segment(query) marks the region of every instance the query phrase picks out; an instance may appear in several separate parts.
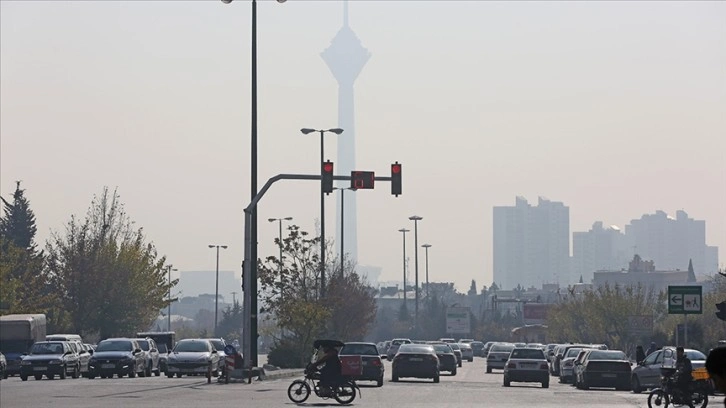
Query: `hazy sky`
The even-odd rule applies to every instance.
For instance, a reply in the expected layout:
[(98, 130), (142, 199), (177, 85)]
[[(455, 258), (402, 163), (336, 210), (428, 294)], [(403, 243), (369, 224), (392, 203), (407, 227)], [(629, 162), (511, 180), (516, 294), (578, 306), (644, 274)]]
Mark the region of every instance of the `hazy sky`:
[[(358, 193), (359, 264), (382, 266), (382, 280), (397, 280), (401, 274), (401, 227), (414, 228), (407, 216), (419, 214), (419, 244), (430, 242), (430, 279), (453, 281), (464, 291), (473, 277), (480, 285), (492, 283), (492, 206), (513, 204), (517, 194), (535, 204), (539, 195), (569, 205), (571, 231), (587, 231), (595, 220), (622, 226), (648, 212), (685, 210), (693, 218), (707, 220), (707, 244), (719, 246), (721, 263), (726, 259), (726, 2), (555, 2), (351, 1), (350, 24), (372, 56), (356, 82), (357, 168), (386, 176), (393, 160), (404, 164), (403, 195), (394, 199), (387, 183)], [(130, 215), (175, 267), (184, 270), (214, 269), (215, 255), (207, 244), (229, 244), (220, 257), (220, 269), (238, 270), (243, 256), (243, 209), (249, 200), (250, 1), (238, 0), (227, 6), (218, 1), (0, 1), (0, 193), (7, 199), (20, 179), (37, 217), (39, 243), (53, 230), (61, 230), (72, 214), (84, 215), (93, 197), (105, 186), (117, 187)], [(319, 138), (299, 133), (300, 127), (337, 127), (337, 84), (320, 56), (342, 24), (341, 1), (260, 1), (258, 9), (259, 63), (259, 186), (276, 173), (319, 173)], [(319, 211), (319, 185), (311, 180), (275, 184), (259, 206), (260, 257), (276, 253), (277, 226), (266, 218), (293, 216), (295, 223), (314, 234)], [(329, 237), (334, 237), (335, 199), (329, 196), (327, 210)], [(326, 156), (335, 161), (336, 139), (327, 139)], [(413, 236), (408, 237), (408, 254), (413, 256)]]

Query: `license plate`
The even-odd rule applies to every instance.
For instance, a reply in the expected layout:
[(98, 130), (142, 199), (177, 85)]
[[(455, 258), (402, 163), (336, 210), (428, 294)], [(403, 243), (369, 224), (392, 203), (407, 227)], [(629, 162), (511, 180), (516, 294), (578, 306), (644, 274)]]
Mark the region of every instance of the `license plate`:
[(523, 367), (535, 367), (538, 365), (535, 363), (520, 363), (520, 366)]
[(101, 368), (106, 369), (110, 369), (115, 368), (115, 364), (103, 364), (102, 363)]
[(609, 373), (606, 373), (602, 374), (602, 377), (609, 378), (614, 378), (618, 375), (615, 374)]
[(47, 369), (47, 367), (33, 367), (33, 370), (36, 371), (46, 371)]
[(410, 358), (410, 361), (423, 361), (423, 359), (421, 358)]

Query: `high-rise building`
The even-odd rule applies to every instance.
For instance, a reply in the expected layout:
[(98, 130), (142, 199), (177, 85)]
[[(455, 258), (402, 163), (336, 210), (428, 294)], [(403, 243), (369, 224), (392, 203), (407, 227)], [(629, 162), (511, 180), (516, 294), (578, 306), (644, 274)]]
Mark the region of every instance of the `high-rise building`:
[(645, 259), (653, 260), (659, 267), (665, 270), (685, 270), (691, 259), (696, 276), (714, 274), (718, 268), (718, 248), (706, 245), (705, 235), (706, 227), (704, 220), (691, 219), (685, 211), (679, 210), (674, 218), (660, 210), (652, 214), (645, 214), (639, 219), (631, 220), (630, 224), (625, 226), (625, 233), (637, 253)]
[(626, 237), (617, 226), (603, 227), (603, 223), (599, 221), (594, 223), (591, 229), (586, 232), (573, 232), (573, 256), (571, 262), (573, 276), (577, 278), (582, 277), (583, 282), (588, 283), (592, 281), (594, 272), (600, 270), (618, 270), (627, 267), (629, 260), (632, 256), (632, 251), (629, 247)]
[(517, 197), (513, 207), (497, 206), (493, 207), (493, 255), (494, 281), (501, 289), (508, 290), (520, 285), (525, 288), (540, 287), (544, 284), (553, 282), (565, 284), (577, 282), (570, 274), (569, 261), (569, 208), (560, 202), (555, 202), (539, 197), (537, 206), (532, 206), (523, 197)]
[[(350, 27), (348, 17), (348, 1), (344, 0), (343, 5), (343, 24), (328, 48), (323, 51), (321, 55), (338, 83), (338, 127), (344, 129), (344, 133), (337, 137), (338, 143), (338, 152), (336, 166), (336, 173), (342, 175), (350, 175), (351, 170), (355, 170), (355, 149), (356, 143), (354, 97), (354, 83), (370, 56), (368, 50), (362, 46), (361, 42)], [(354, 263), (358, 260), (357, 247), (357, 209), (356, 194), (350, 191), (340, 190), (337, 194), (337, 243), (344, 239), (346, 258)], [(341, 228), (341, 201), (344, 193), (344, 228)], [(344, 188), (350, 186), (345, 184), (338, 186)], [(344, 229), (344, 237), (340, 233)]]

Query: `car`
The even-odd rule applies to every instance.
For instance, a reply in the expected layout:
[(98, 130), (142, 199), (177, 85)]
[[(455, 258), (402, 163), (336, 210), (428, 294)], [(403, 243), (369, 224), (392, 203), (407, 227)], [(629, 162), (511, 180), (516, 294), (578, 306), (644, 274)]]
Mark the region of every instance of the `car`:
[(614, 388), (618, 390), (630, 390), (631, 366), (631, 362), (623, 351), (615, 350), (591, 350), (580, 364), (582, 368), (578, 371), (579, 377), (576, 381), (580, 386), (579, 388), (587, 390), (591, 387), (599, 387)]
[(374, 343), (360, 342), (347, 342), (340, 350), (339, 355), (341, 358), (345, 356), (360, 356), (362, 365), (362, 375), (352, 378), (356, 380), (369, 381), (375, 381), (378, 387), (383, 386), (385, 369), (376, 345)]
[(6, 370), (7, 366), (7, 362), (6, 358), (2, 352), (0, 352), (0, 379), (6, 379), (7, 377)]
[(387, 350), (387, 358), (388, 360), (392, 360), (398, 351), (398, 348), (403, 344), (410, 344), (412, 343), (410, 339), (406, 338), (397, 338), (392, 340)]
[(205, 374), (209, 377), (218, 375), (219, 356), (216, 350), (209, 340), (205, 339), (183, 339), (178, 342), (168, 356), (167, 361), (167, 369), (166, 376), (171, 379), (175, 374), (179, 379), (183, 375), (198, 375)]
[(484, 344), (483, 357), (487, 357), (487, 355), (492, 345), (493, 345), (497, 342), (491, 341), (489, 341)]
[(29, 376), (33, 376), (36, 380), (40, 380), (44, 374), (50, 380), (54, 379), (57, 374), (63, 380), (69, 374), (74, 378), (80, 377), (80, 364), (77, 353), (73, 350), (71, 344), (65, 341), (44, 341), (34, 343), (27, 355), (23, 356), (20, 367), (20, 377), (22, 381), (27, 381)]
[(439, 383), (440, 379), (439, 360), (437, 356), (433, 345), (406, 344), (402, 344), (392, 361), (392, 381), (397, 382), (402, 377), (425, 378), (432, 378), (434, 383)]
[(206, 340), (209, 340), (217, 351), (219, 359), (219, 363), (218, 368), (220, 374), (223, 375), (226, 373), (226, 355), (225, 348), (227, 345), (223, 338), (209, 338)]
[(109, 338), (99, 342), (96, 349), (89, 362), (89, 369), (88, 378), (93, 379), (97, 376), (101, 378), (112, 378), (114, 374), (119, 378), (126, 376), (133, 378), (144, 373), (146, 368), (146, 356), (136, 340), (128, 338)]
[(462, 367), (463, 363), (463, 354), (461, 350), (461, 349), (457, 343), (445, 343), (448, 344), (452, 349), (457, 359), (457, 361), (458, 367)]
[(154, 340), (150, 338), (137, 338), (135, 339), (145, 355), (145, 370), (142, 376), (149, 377), (153, 374), (160, 377), (161, 371), (159, 363), (160, 355), (156, 344)]
[(463, 343), (469, 344), (473, 342), (475, 340), (471, 339), (458, 339), (460, 340), (456, 343), (458, 343), (462, 344)]
[(451, 343), (456, 343), (455, 339), (453, 338), (439, 338), (438, 342)]
[(513, 343), (497, 343), (492, 345), (487, 356), (487, 363), (486, 372), (491, 373), (493, 369), (504, 369), (507, 361), (511, 352), (515, 347)]
[(560, 345), (559, 344), (551, 343), (546, 346), (545, 351), (545, 355), (550, 365), (555, 352), (555, 348)]
[(462, 360), (466, 360), (469, 362), (473, 362), (474, 357), (474, 353), (473, 349), (469, 343), (457, 343), (461, 351), (462, 356)]
[(574, 362), (580, 353), (585, 348), (579, 348), (575, 347), (569, 349), (564, 356), (560, 364), (560, 371), (559, 382), (565, 384), (573, 381), (574, 377)]
[[(660, 387), (661, 381), (661, 368), (669, 368), (673, 366), (675, 361), (675, 347), (668, 346), (654, 352), (649, 355), (636, 367), (631, 371), (631, 388), (634, 393), (639, 393), (645, 390)], [(684, 352), (691, 361), (694, 369), (705, 366), (705, 362), (706, 356), (700, 351), (693, 349), (685, 349)]]
[(164, 343), (158, 343), (157, 345), (159, 353), (159, 366), (160, 372), (165, 373), (167, 372), (167, 364), (168, 354), (172, 351), (168, 349), (166, 344)]
[(557, 347), (552, 360), (550, 362), (551, 369), (550, 371), (552, 375), (556, 376), (560, 376), (560, 367), (561, 361), (564, 357), (564, 356), (570, 348), (594, 348), (587, 344), (565, 344)]
[(436, 354), (439, 359), (439, 371), (446, 371), (450, 372), (452, 376), (457, 375), (457, 370), (458, 362), (456, 356), (451, 348), (449, 344), (441, 342), (441, 343), (432, 344), (434, 348)]
[(513, 347), (504, 367), (503, 385), (508, 388), (511, 382), (537, 382), (541, 384), (542, 388), (549, 388), (549, 367), (543, 351), (539, 348)]
[(79, 349), (79, 358), (81, 373), (81, 377), (88, 377), (90, 359), (93, 353), (93, 349), (90, 345), (82, 343), (78, 343), (76, 344)]
[(474, 341), (470, 343), (474, 354), (475, 356), (484, 357), (485, 357), (484, 350), (484, 348), (485, 344), (479, 341)]
[(574, 361), (573, 372), (573, 384), (576, 388), (580, 388), (582, 386), (579, 382), (581, 377), (581, 373), (583, 365), (582, 364), (584, 360), (587, 356), (589, 352), (593, 351), (595, 349), (582, 349)]

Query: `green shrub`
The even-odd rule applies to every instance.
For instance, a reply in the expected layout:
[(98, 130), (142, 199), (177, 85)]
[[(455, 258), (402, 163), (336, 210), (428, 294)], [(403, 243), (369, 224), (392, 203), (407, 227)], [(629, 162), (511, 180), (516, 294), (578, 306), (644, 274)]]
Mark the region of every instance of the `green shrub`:
[(301, 351), (301, 347), (289, 339), (282, 339), (275, 342), (268, 354), (268, 363), (281, 368), (304, 368), (310, 356)]

